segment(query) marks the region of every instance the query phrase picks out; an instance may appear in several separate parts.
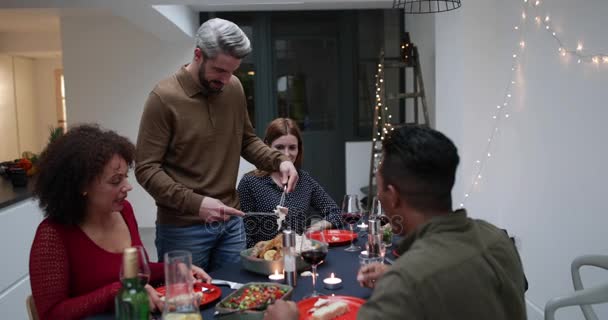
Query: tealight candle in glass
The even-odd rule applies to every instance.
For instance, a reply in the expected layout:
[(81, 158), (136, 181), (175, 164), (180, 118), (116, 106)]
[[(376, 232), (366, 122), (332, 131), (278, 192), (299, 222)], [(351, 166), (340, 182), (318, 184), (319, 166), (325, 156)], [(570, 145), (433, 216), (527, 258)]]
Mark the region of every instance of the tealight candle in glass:
[(325, 288), (333, 290), (338, 289), (342, 286), (342, 279), (335, 277), (334, 273), (331, 273), (330, 277), (323, 280)]
[(278, 270), (275, 270), (275, 273), (268, 276), (269, 280), (273, 282), (283, 282), (284, 280), (284, 275), (283, 273), (279, 273)]

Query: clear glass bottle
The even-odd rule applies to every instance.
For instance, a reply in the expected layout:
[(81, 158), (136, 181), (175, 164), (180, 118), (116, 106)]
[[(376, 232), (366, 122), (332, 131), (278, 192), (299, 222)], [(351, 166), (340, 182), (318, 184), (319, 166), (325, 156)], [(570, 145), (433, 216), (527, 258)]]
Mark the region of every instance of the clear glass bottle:
[(147, 320), (150, 318), (149, 299), (146, 291), (138, 275), (138, 260), (136, 248), (130, 248), (124, 249), (123, 256), (123, 275), (121, 280), (122, 286), (115, 298), (115, 307), (116, 319), (121, 320)]

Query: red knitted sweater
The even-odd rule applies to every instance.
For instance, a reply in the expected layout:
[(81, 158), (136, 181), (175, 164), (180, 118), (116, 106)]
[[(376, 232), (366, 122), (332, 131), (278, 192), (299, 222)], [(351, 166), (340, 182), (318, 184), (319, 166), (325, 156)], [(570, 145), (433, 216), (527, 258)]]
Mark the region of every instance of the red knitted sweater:
[[(121, 286), (119, 279), (119, 272), (122, 261), (122, 254), (109, 252), (96, 245), (78, 226), (68, 226), (54, 223), (45, 218), (38, 227), (30, 253), (29, 269), (32, 293), (38, 314), (41, 320), (52, 319), (77, 319), (113, 310), (114, 298)], [(131, 235), (132, 246), (142, 245), (132, 207), (126, 200), (121, 213), (128, 227)], [(164, 279), (163, 263), (150, 263), (151, 275), (150, 282), (153, 283)]]

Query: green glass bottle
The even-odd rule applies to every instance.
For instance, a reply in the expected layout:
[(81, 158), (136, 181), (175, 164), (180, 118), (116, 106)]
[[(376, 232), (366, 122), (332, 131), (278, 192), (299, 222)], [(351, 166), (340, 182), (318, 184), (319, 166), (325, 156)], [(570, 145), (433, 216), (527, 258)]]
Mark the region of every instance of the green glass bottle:
[(119, 291), (115, 299), (115, 307), (116, 319), (121, 320), (149, 320), (150, 316), (149, 303), (149, 299), (147, 293), (138, 276), (138, 260), (136, 248), (125, 248), (123, 255), (123, 270), (122, 287)]

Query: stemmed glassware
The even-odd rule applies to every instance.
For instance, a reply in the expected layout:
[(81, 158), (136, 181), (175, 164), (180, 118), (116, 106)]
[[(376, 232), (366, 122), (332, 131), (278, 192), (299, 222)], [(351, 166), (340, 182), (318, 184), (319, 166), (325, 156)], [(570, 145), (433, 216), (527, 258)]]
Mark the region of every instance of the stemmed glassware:
[(317, 266), (323, 262), (326, 257), (328, 250), (328, 244), (325, 239), (324, 233), (322, 232), (307, 231), (303, 234), (300, 251), (301, 251), (301, 258), (312, 266), (312, 272), (313, 292), (308, 297), (316, 297), (320, 295), (316, 290), (317, 270)]
[[(360, 220), (362, 216), (362, 212), (358, 197), (357, 195), (345, 195), (342, 205), (341, 218), (349, 225), (350, 231), (354, 234), (353, 226)], [(351, 243), (349, 247), (345, 249), (345, 251), (354, 252), (361, 250), (359, 246), (354, 245), (354, 238), (355, 237), (351, 238)]]
[[(148, 261), (147, 255), (143, 246), (134, 246), (137, 252), (138, 268), (137, 274), (142, 286), (144, 286), (148, 283), (151, 273)], [(119, 275), (120, 282), (123, 278), (123, 265), (121, 264)]]

